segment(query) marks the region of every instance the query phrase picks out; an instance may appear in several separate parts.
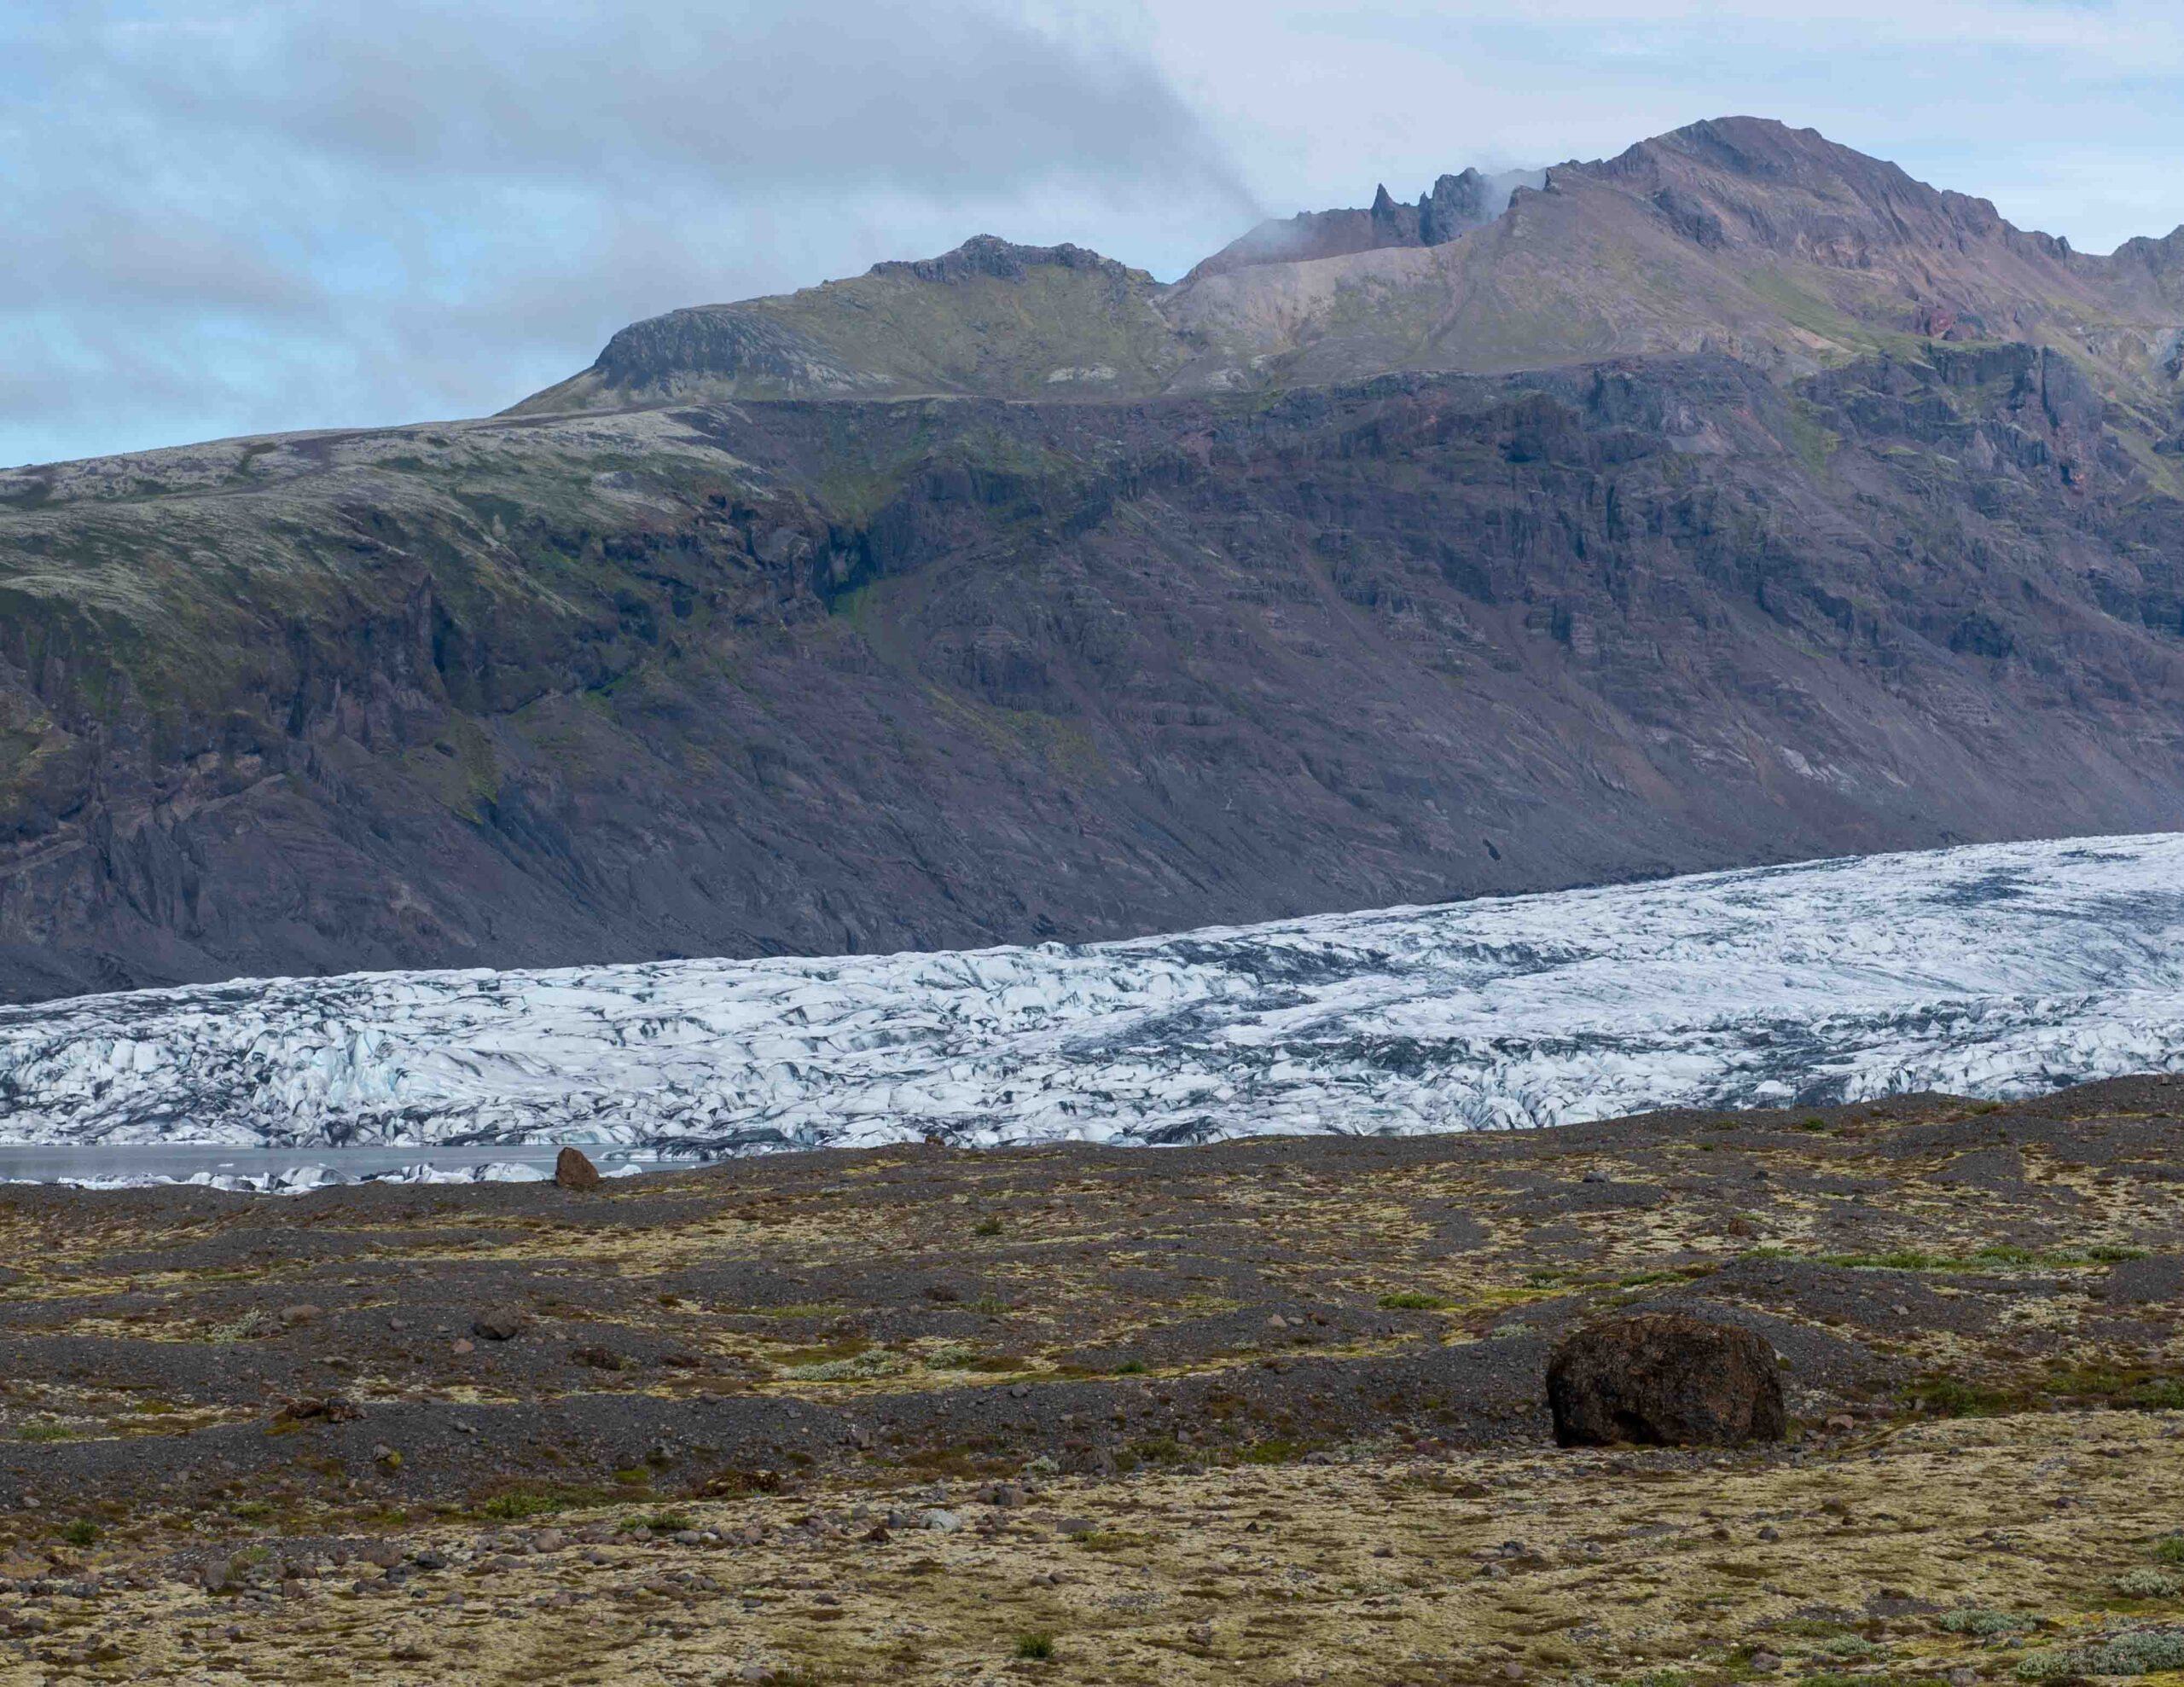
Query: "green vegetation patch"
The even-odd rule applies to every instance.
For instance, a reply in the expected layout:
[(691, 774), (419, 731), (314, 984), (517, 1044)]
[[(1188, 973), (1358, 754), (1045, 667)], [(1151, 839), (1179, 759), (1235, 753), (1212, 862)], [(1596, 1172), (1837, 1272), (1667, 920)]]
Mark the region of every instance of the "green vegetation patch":
[(1938, 1620), (1946, 1632), (1984, 1638), (2027, 1632), (2037, 1626), (2036, 1620), (2023, 1614), (2000, 1611), (1986, 1608), (1969, 1607), (1946, 1611)]
[(903, 1374), (912, 1369), (912, 1361), (904, 1355), (876, 1348), (849, 1356), (818, 1360), (789, 1366), (785, 1373), (794, 1380), (821, 1383), (866, 1381)]
[(595, 1490), (571, 1487), (512, 1490), (491, 1497), (477, 1508), (480, 1516), (502, 1521), (514, 1522), (601, 1504), (607, 1497)]
[(1281, 1438), (1269, 1438), (1253, 1442), (1238, 1450), (1235, 1456), (1240, 1463), (1256, 1465), (1279, 1465), (1297, 1463), (1314, 1448), (1305, 1442)]
[(2045, 1649), (2027, 1654), (2013, 1672), (2020, 1680), (2041, 1681), (2073, 1676), (2138, 1676), (2184, 1668), (2184, 1630), (2148, 1628), (2128, 1631), (2093, 1644)]

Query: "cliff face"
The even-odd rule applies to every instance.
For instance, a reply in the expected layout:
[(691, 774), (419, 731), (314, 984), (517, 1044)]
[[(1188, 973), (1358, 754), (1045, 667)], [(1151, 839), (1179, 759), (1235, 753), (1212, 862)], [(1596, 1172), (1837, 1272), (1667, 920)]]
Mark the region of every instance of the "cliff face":
[[(0, 475), (0, 993), (19, 999), (130, 983), (390, 965), (548, 963), (1087, 937), (1878, 848), (2176, 826), (2184, 809), (2184, 556), (2172, 238), (2092, 260), (1810, 136), (1705, 125), (1599, 165), (1571, 166), (1454, 241), (1243, 267), (1170, 288), (1083, 250), (988, 243), (784, 300), (684, 312), (625, 331), (586, 374), (505, 418), (439, 427), (238, 441)], [(1600, 355), (1533, 354), (1568, 324), (1557, 298), (1593, 312)], [(1633, 259), (1670, 252), (1680, 291)], [(1291, 348), (1233, 362), (1248, 333)], [(1526, 298), (1531, 340), (1496, 312)], [(1651, 293), (1587, 280), (1652, 273)]]

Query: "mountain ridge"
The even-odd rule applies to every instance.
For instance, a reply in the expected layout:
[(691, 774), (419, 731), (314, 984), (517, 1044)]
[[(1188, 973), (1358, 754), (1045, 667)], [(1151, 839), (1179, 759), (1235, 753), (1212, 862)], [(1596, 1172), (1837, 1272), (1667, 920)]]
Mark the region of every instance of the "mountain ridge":
[[(956, 391), (1030, 397), (1063, 380), (1084, 395), (1128, 402), (1163, 392), (1271, 388), (1416, 368), (1487, 374), (1621, 355), (1698, 351), (1728, 327), (1744, 341), (1735, 350), (1798, 373), (1872, 348), (1877, 333), (2053, 342), (2128, 380), (2164, 356), (2184, 304), (2184, 231), (2131, 242), (2109, 258), (2078, 254), (2060, 237), (2017, 229), (1987, 200), (1926, 186), (1895, 165), (1768, 119), (1711, 119), (1637, 143), (1615, 158), (1490, 177), (1443, 175), (1415, 206), (1397, 203), (1382, 186), (1369, 209), (1319, 212), (1259, 226), (1169, 285), (1078, 247), (1022, 248), (984, 235), (938, 259), (877, 264), (863, 276), (775, 298), (690, 308), (625, 328), (615, 339), (630, 346), (700, 322), (763, 338), (793, 336), (810, 363), (802, 373), (762, 357), (677, 365), (680, 382), (661, 377), (672, 350), (641, 360), (607, 351), (590, 369), (511, 408), (515, 415), (691, 399)], [(1101, 275), (1108, 293), (1084, 338), (1019, 340), (1020, 360), (977, 370), (947, 357), (931, 300), (904, 297), (906, 286), (1022, 281), (1048, 267)], [(1589, 247), (1606, 237), (1667, 273), (1614, 309), (1603, 275), (1583, 271)], [(1530, 239), (1578, 260), (1577, 280), (1534, 274), (1512, 250)], [(1373, 337), (1348, 333), (1359, 292), (1377, 289)], [(2170, 313), (2132, 342), (2121, 309)], [(1543, 287), (1543, 298), (1494, 284), (1507, 267)], [(886, 354), (873, 354), (868, 319), (886, 321)]]

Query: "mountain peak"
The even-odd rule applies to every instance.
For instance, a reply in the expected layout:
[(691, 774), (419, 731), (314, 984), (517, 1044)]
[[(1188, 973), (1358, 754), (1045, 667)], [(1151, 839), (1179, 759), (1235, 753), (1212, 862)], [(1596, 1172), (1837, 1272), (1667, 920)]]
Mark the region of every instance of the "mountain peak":
[(1048, 246), (1024, 246), (994, 235), (983, 234), (971, 237), (956, 249), (935, 258), (914, 260), (888, 260), (875, 264), (866, 273), (871, 277), (904, 277), (950, 285), (980, 277), (1019, 281), (1036, 269), (1050, 268), (1098, 273), (1120, 281), (1144, 274), (1088, 248), (1068, 243)]

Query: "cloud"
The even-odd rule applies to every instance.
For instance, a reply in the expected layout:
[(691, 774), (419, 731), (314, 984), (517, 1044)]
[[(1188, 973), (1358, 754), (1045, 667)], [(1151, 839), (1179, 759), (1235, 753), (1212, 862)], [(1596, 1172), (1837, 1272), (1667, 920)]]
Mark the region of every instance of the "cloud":
[(377, 5), (274, 9), (108, 33), (104, 65), (133, 96), (183, 119), (194, 128), (305, 146), (324, 157), (411, 177), (551, 186), (572, 177), (642, 197), (671, 186), (776, 193), (856, 187), (929, 195), (1014, 192), (1031, 181), (1147, 181), (1153, 170), (1234, 190), (1209, 136), (1147, 58), (1106, 32), (1057, 34), (1020, 16), (949, 0), (908, 7), (868, 0), (839, 0), (828, 6), (662, 0), (643, 6), (479, 0), (462, 8), (387, 0)]
[(2166, 0), (1815, 0), (1792, 11), (1763, 0), (838, 0), (825, 8), (778, 0), (85, 0), (0, 12), (0, 208), (10, 248), (0, 271), (0, 464), (279, 428), (390, 422), (495, 410), (584, 365), (615, 328), (673, 306), (775, 292), (951, 247), (973, 232), (1083, 243), (1171, 276), (1264, 216), (1367, 201), (1376, 182), (1413, 198), (1444, 170), (1518, 167), (1600, 154), (1701, 117), (1744, 111), (1811, 125), (2094, 251), (2184, 219), (2184, 13)]
[(395, 420), (497, 409), (578, 367), (624, 322), (681, 304), (804, 286), (891, 257), (936, 253), (985, 229), (1036, 240), (1252, 221), (1257, 208), (1220, 144), (1153, 62), (1108, 21), (963, 0), (837, 0), (832, 6), (658, 0), (644, 6), (560, 0), (254, 5), (175, 3), (65, 9), (0, 28), (0, 209), (20, 237), (0, 273), (0, 342), (12, 356), (0, 403), (0, 462), (128, 448), (195, 434)]

